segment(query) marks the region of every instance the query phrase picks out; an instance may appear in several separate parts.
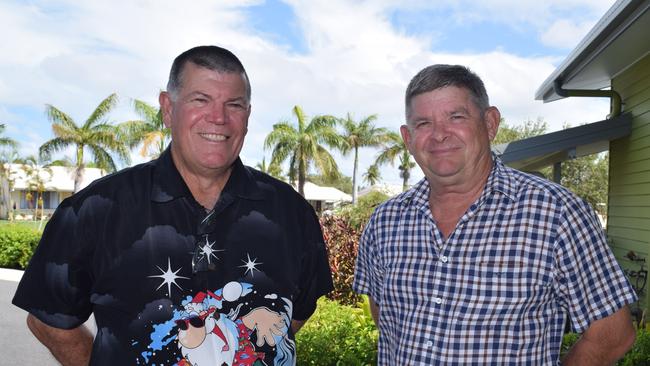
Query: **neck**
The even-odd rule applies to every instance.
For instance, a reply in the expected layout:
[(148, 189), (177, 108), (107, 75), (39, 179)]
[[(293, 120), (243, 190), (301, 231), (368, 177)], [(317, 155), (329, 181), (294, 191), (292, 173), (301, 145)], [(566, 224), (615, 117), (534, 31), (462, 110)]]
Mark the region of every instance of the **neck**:
[(455, 228), (459, 220), (473, 203), (479, 198), (483, 191), (492, 168), (492, 161), (490, 158), (490, 163), (482, 165), (478, 172), (474, 173), (472, 179), (463, 180), (459, 183), (445, 184), (442, 182), (429, 179), (430, 190), (429, 197), (429, 206), (433, 217), (446, 238), (448, 237)]
[(211, 210), (215, 205), (230, 175), (232, 168), (218, 177), (208, 177), (192, 174), (184, 174), (181, 172), (182, 177), (189, 189), (195, 200), (207, 210)]
[(172, 150), (172, 157), (176, 167), (195, 200), (202, 206), (208, 210), (212, 209), (219, 198), (221, 193), (227, 182), (233, 169), (232, 165), (225, 169), (206, 170), (194, 169), (187, 164), (177, 163)]

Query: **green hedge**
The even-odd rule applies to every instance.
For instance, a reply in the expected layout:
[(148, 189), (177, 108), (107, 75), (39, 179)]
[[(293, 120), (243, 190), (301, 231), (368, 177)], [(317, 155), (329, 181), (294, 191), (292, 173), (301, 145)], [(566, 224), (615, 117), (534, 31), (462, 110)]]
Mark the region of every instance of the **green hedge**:
[(378, 332), (368, 312), (360, 308), (346, 305), (342, 305), (335, 301), (321, 298), (318, 303), (318, 307), (316, 311), (302, 329), (296, 334), (297, 354), (297, 364), (302, 365), (335, 366), (333, 365), (377, 365), (377, 344)]
[(10, 224), (0, 226), (0, 267), (18, 269), (24, 269), (29, 261), (41, 237), (41, 233), (38, 230), (23, 226)]
[[(318, 301), (318, 309), (296, 336), (298, 364), (303, 365), (322, 365), (326, 366), (343, 365), (375, 365), (377, 361), (377, 344), (378, 332), (371, 318), (366, 303), (361, 308), (338, 304), (340, 303), (323, 298)], [(637, 333), (636, 340), (631, 350), (620, 360), (615, 365), (620, 366), (650, 366), (650, 331), (641, 329)], [(563, 337), (561, 355), (566, 354), (579, 338), (579, 334), (569, 333)]]

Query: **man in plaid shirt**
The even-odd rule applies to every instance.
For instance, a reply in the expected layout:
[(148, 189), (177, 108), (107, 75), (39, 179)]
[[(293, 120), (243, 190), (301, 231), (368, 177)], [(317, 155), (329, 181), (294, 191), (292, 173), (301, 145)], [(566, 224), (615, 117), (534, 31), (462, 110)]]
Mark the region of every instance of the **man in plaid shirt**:
[(499, 110), (490, 105), (484, 85), (478, 76), (463, 66), (435, 65), (421, 70), (411, 81), (406, 92), (406, 124), (400, 127), (406, 145), (426, 176), (414, 187), (377, 208), (363, 234), (357, 260), (354, 287), (357, 292), (369, 295), (373, 317), (379, 326), (379, 365), (560, 365), (559, 352), (566, 319), (582, 336), (562, 362), (566, 365), (611, 365), (633, 345), (635, 333), (627, 305), (637, 300), (636, 296), (607, 245), (605, 235), (592, 208), (565, 188), (540, 178), (507, 167), (490, 151), (490, 143), (496, 135), (500, 120)]

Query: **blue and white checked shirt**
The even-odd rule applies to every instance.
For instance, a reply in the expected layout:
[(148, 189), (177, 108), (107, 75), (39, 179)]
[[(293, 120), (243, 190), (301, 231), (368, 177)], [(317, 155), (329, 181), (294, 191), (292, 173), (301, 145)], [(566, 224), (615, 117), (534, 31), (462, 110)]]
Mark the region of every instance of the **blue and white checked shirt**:
[(429, 185), (425, 178), (411, 189), (379, 206), (374, 213), (361, 238), (354, 282), (354, 291), (370, 295), (380, 306), (379, 365), (559, 365), (559, 351), (567, 314), (576, 332), (585, 331), (592, 322), (612, 314), (625, 305), (636, 301), (636, 296), (607, 245), (605, 235), (591, 207), (561, 186), (507, 167), (495, 156), (495, 164), (482, 194), (461, 218), (446, 241), (436, 225), (428, 205)]

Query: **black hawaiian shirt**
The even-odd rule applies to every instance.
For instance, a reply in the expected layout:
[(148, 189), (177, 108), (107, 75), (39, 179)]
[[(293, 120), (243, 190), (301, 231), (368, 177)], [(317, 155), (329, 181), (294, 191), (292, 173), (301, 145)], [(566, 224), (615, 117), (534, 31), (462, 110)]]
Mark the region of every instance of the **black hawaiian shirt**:
[(68, 329), (80, 326), (93, 312), (97, 326), (97, 334), (93, 346), (91, 365), (295, 365), (295, 341), (289, 327), (292, 319), (305, 320), (314, 312), (318, 298), (332, 289), (331, 275), (320, 226), (311, 206), (290, 186), (244, 165), (238, 159), (214, 209), (208, 212), (195, 201), (174, 165), (169, 148), (156, 160), (127, 169), (99, 180), (61, 203), (46, 228), (40, 243), (18, 287), (13, 302), (50, 326)]

